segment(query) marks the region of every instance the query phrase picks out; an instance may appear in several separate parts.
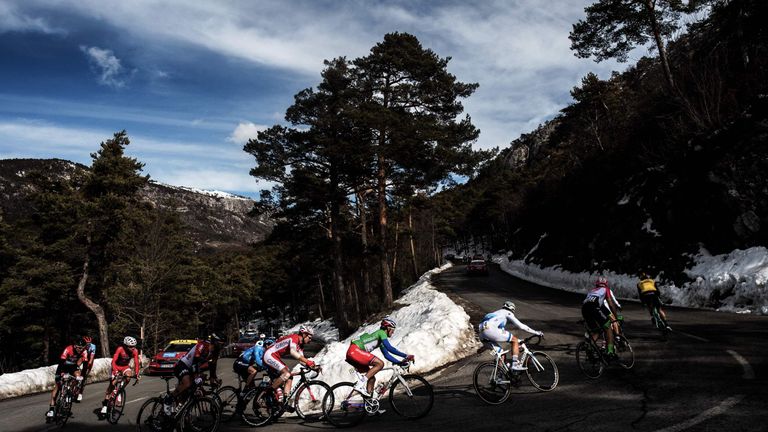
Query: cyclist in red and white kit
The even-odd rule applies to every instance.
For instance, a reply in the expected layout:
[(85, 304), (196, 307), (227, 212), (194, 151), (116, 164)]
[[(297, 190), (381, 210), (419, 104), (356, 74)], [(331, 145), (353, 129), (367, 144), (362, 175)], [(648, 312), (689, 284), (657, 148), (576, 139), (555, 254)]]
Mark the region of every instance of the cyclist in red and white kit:
[(299, 329), (297, 333), (286, 335), (278, 339), (270, 348), (265, 351), (263, 359), (268, 368), (269, 374), (273, 377), (272, 386), (278, 400), (282, 400), (282, 392), (281, 387), (285, 384), (284, 390), (286, 394), (290, 394), (292, 383), (292, 378), (289, 369), (281, 360), (282, 357), (289, 354), (307, 367), (313, 369), (317, 367), (314, 362), (304, 357), (303, 352), (303, 345), (312, 340), (314, 333), (312, 329), (302, 325)]
[[(140, 363), (138, 349), (136, 350), (137, 340), (130, 336), (126, 336), (123, 341), (123, 344), (117, 348), (113, 356), (111, 366), (111, 378), (102, 403), (101, 414), (106, 416), (107, 412), (108, 399), (114, 388), (117, 383), (118, 377), (122, 372), (124, 379), (128, 379), (133, 376), (138, 380), (140, 379), (139, 371), (140, 367)], [(133, 358), (134, 364), (134, 371), (131, 371), (130, 362)]]

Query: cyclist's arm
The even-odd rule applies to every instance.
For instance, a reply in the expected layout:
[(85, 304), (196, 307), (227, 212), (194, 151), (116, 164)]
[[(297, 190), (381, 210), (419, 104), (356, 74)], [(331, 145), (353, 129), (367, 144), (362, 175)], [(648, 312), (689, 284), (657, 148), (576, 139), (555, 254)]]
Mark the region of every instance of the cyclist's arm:
[(394, 349), (387, 339), (384, 339), (380, 347), (382, 353), (386, 359), (393, 363), (400, 363), (402, 360), (396, 358), (390, 352), (390, 348), (393, 353), (403, 357), (405, 359), (406, 355)]
[(139, 352), (138, 349), (133, 348), (134, 360), (134, 369), (135, 373), (134, 376), (137, 380), (139, 378), (140, 364)]
[(299, 348), (292, 339), (289, 345), (289, 351), (290, 355), (296, 359), (301, 363), (306, 366), (309, 360), (303, 355), (303, 351), (299, 349)]
[(513, 315), (509, 315), (508, 319), (512, 324), (521, 329), (529, 333), (533, 334), (537, 334), (540, 333), (531, 328), (523, 323)]

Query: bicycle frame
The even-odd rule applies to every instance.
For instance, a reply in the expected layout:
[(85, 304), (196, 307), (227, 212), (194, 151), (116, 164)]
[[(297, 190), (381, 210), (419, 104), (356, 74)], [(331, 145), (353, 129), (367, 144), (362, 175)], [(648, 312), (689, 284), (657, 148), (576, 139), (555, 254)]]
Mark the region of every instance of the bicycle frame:
[[(392, 375), (381, 388), (379, 391), (374, 391), (372, 395), (368, 398), (364, 397), (364, 399), (372, 399), (379, 400), (383, 394), (387, 392), (395, 383), (396, 381), (400, 381), (410, 397), (412, 393), (406, 382), (401, 376), (404, 375), (405, 369), (398, 365), (393, 364), (392, 366), (383, 368), (380, 372), (389, 370), (392, 371)], [(355, 369), (352, 369), (359, 380), (364, 379), (365, 375), (359, 372)]]

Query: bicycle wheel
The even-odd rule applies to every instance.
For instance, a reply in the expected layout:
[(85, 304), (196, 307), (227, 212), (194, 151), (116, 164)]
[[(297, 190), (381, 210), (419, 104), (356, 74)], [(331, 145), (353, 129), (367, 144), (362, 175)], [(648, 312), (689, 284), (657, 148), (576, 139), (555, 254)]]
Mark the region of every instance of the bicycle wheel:
[[(279, 406), (274, 396), (274, 392), (268, 387), (266, 388), (257, 390), (252, 400), (251, 407), (244, 409), (243, 415), (243, 419), (248, 425), (258, 427), (266, 424), (272, 420), (272, 416), (278, 411)], [(248, 406), (248, 401), (244, 400), (244, 405)]]
[(484, 403), (495, 405), (500, 404), (508, 399), (511, 393), (512, 386), (509, 378), (501, 368), (497, 368), (495, 362), (489, 362), (478, 365), (473, 374), (473, 385), (476, 393)]
[(429, 413), (432, 408), (434, 401), (434, 392), (432, 387), (427, 380), (418, 375), (403, 375), (394, 383), (390, 389), (389, 396), (390, 403), (395, 412), (406, 418), (413, 419), (417, 419), (423, 417)]
[(634, 353), (629, 341), (626, 337), (620, 337), (615, 346), (615, 350), (617, 357), (617, 362), (622, 368), (627, 369), (631, 369), (634, 365), (635, 360)]
[(141, 407), (136, 420), (138, 432), (169, 432), (173, 430), (174, 423), (172, 417), (164, 415), (163, 406), (163, 399), (159, 397), (149, 398)]
[(68, 420), (71, 415), (71, 410), (74, 396), (71, 388), (69, 383), (63, 384), (63, 391), (61, 392), (61, 396), (56, 410), (57, 418), (57, 424), (64, 428)]
[(218, 429), (220, 418), (219, 408), (216, 402), (210, 397), (205, 396), (201, 397), (197, 397), (190, 403), (186, 407), (180, 415), (182, 432), (213, 432)]
[(594, 379), (602, 375), (605, 366), (603, 362), (600, 354), (595, 345), (587, 341), (583, 341), (577, 346), (576, 355), (577, 363), (582, 372), (588, 377)]
[(367, 413), (365, 407), (365, 399), (358, 391), (354, 390), (354, 384), (350, 382), (340, 382), (329, 388), (331, 389), (325, 394), (322, 404), (326, 419), (332, 424), (337, 427), (350, 427), (359, 424), (366, 417)]
[(536, 351), (527, 357), (525, 365), (527, 368), (525, 372), (529, 380), (533, 386), (542, 391), (551, 391), (556, 387), (559, 381), (559, 372), (556, 364), (552, 358), (545, 353)]
[(124, 411), (126, 394), (125, 390), (122, 387), (117, 393), (114, 398), (110, 400), (108, 404), (107, 415), (107, 419), (110, 424), (117, 424)]
[(305, 421), (319, 421), (323, 416), (323, 408), (322, 404), (325, 394), (330, 391), (330, 386), (322, 381), (309, 381), (302, 384), (297, 391), (294, 401), (294, 405), (297, 415)]
[(238, 407), (239, 397), (239, 389), (232, 386), (224, 386), (217, 390), (216, 394), (220, 403), (221, 422), (224, 423), (228, 422), (236, 416)]

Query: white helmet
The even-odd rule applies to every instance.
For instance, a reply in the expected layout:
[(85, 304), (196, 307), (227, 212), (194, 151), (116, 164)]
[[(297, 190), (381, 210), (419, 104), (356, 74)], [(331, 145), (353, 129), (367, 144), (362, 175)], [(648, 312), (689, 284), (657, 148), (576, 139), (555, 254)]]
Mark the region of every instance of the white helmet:
[(515, 312), (516, 308), (515, 304), (511, 301), (506, 301), (503, 306), (503, 308), (508, 310), (512, 312)]
[(311, 328), (304, 325), (301, 325), (298, 330), (298, 333), (302, 333), (314, 336), (314, 330)]
[(123, 341), (123, 344), (126, 346), (130, 347), (134, 347), (137, 345), (137, 341), (134, 337), (128, 336), (126, 336)]

